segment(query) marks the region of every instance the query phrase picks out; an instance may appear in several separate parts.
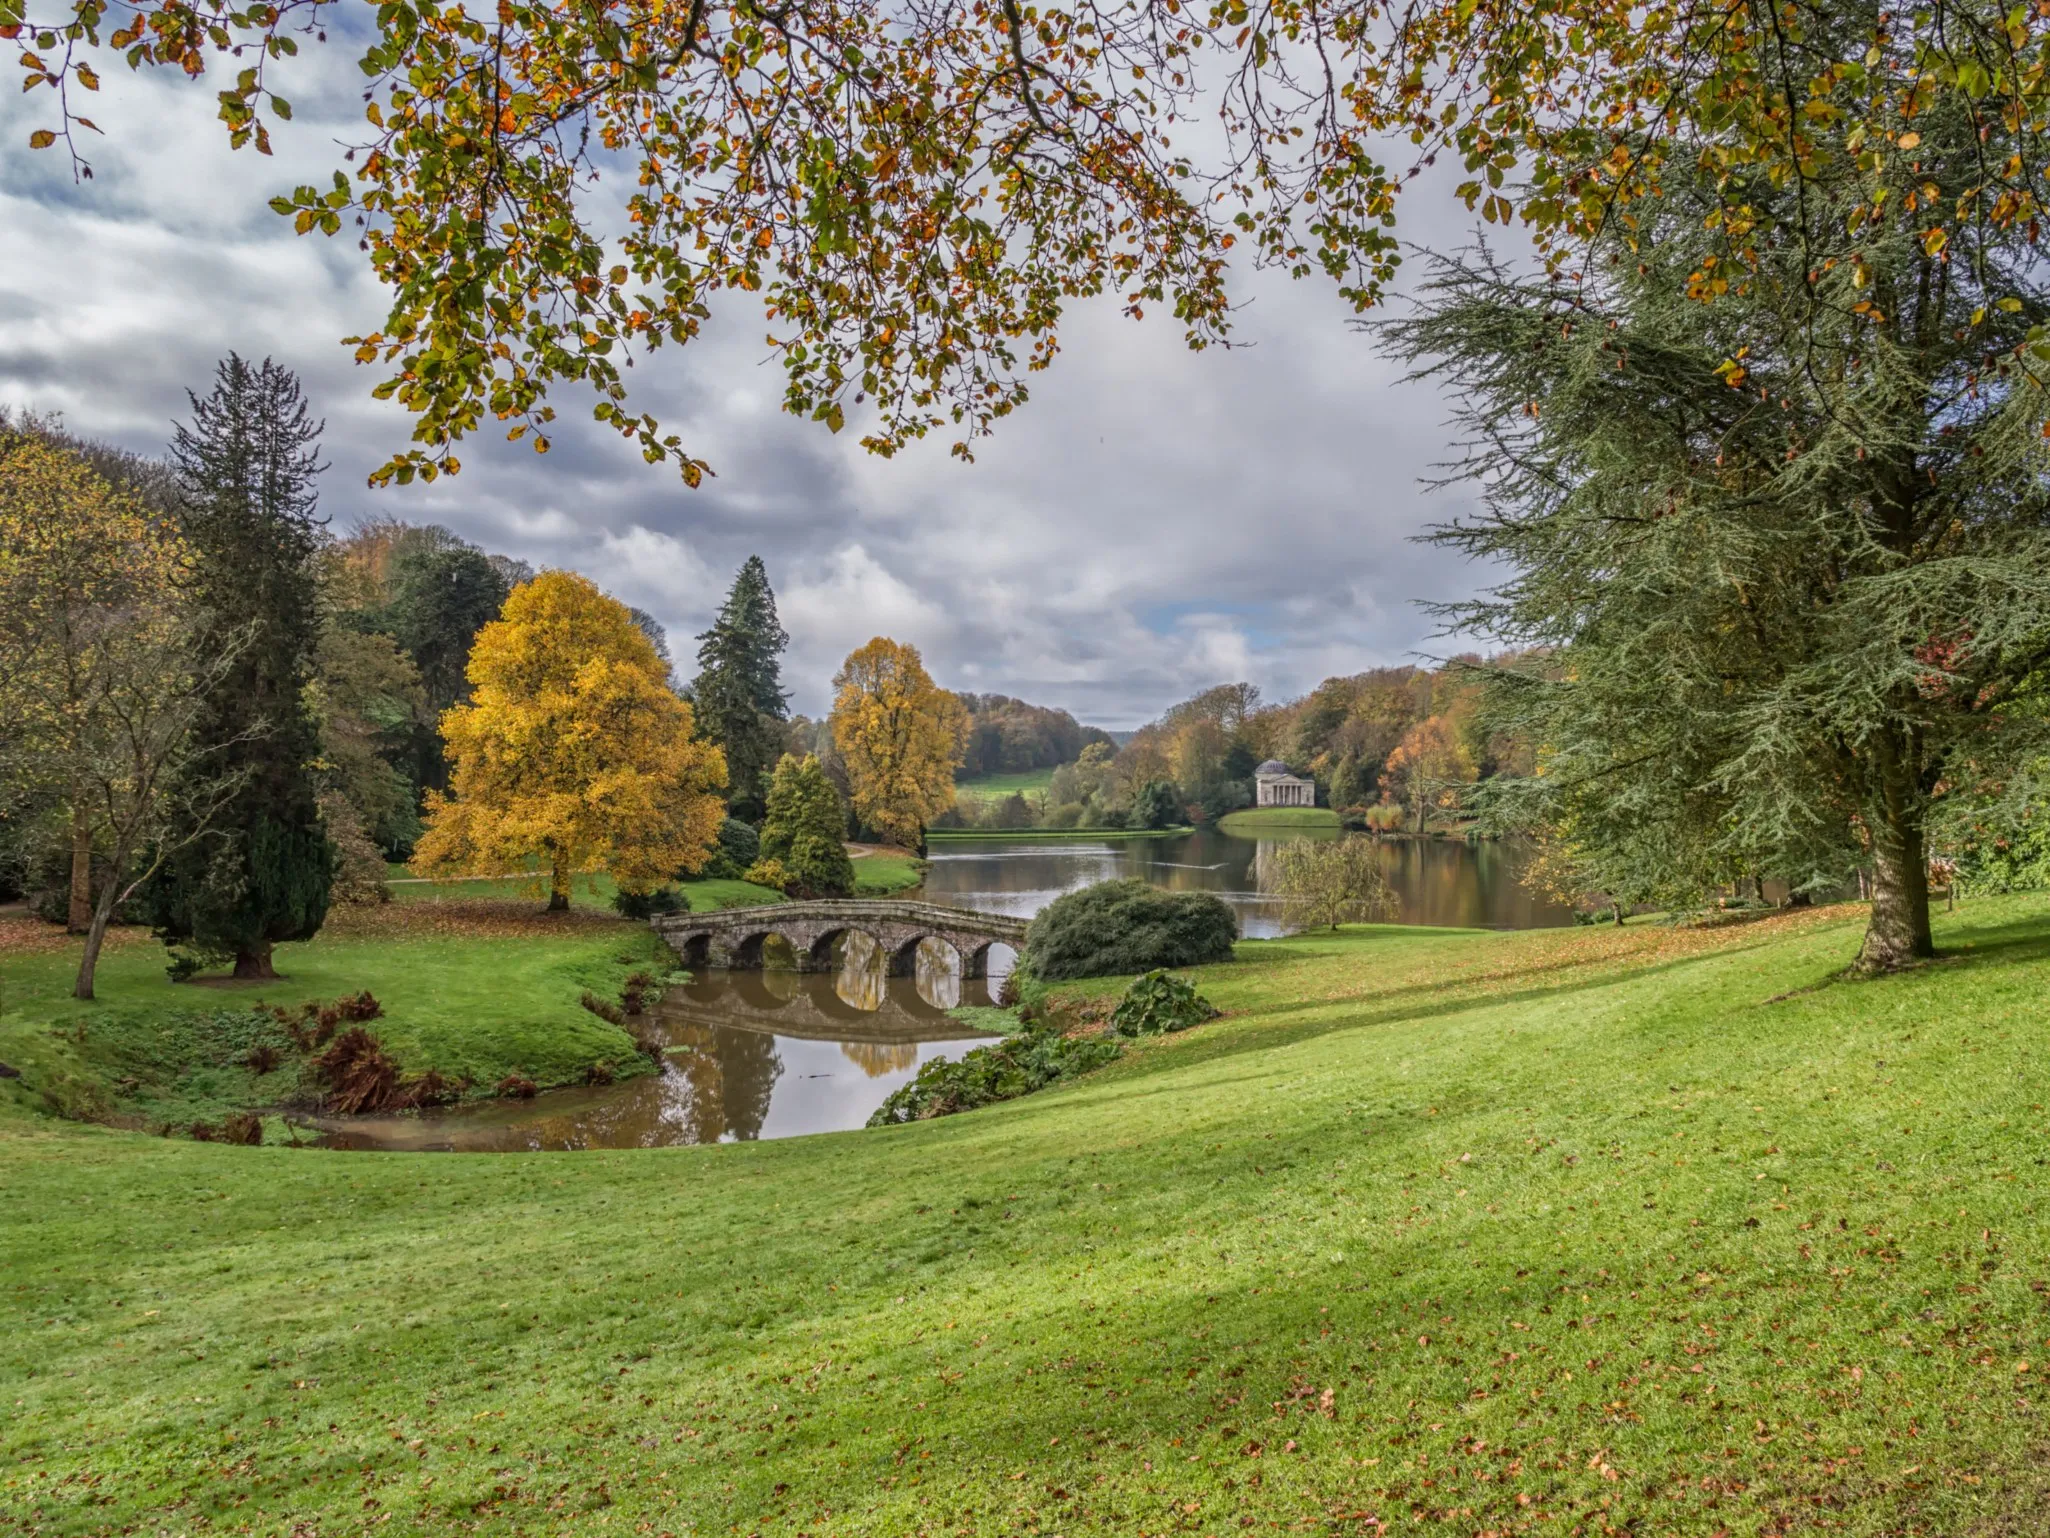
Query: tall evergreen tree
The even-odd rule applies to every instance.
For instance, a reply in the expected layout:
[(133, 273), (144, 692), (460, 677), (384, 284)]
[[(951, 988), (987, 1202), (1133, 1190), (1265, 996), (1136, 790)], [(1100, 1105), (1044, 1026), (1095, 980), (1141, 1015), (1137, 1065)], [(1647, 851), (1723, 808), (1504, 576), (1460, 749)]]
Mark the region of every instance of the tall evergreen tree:
[(311, 417), (295, 375), (268, 359), (258, 366), (230, 353), (207, 397), (191, 396), (192, 422), (178, 427), (171, 451), (181, 490), (179, 523), (193, 560), (189, 592), (202, 632), (202, 649), (234, 650), (234, 661), (210, 693), (193, 735), (209, 773), (240, 778), (232, 800), (215, 815), (211, 829), (167, 859), (151, 889), (149, 907), (164, 941), (234, 955), (236, 977), (273, 977), (272, 945), (311, 938), (326, 916), (336, 857), (319, 815), (313, 765), (319, 753), (319, 727), (306, 697), (319, 635), (315, 557), (322, 539), (314, 482), (322, 468), (316, 445), (323, 426)]
[[(2050, 317), (2050, 293), (2033, 226), (1976, 201), (1977, 177), (2022, 149), (2006, 119), (1946, 96), (1907, 120), (1887, 116), (1862, 68), (1804, 104), (1804, 178), (1782, 181), (1713, 150), (1667, 163), (1661, 195), (1636, 203), (1595, 245), (1583, 273), (1522, 277), (1486, 259), (1441, 262), (1415, 313), (1385, 334), (1461, 402), (1484, 509), (1437, 537), (1508, 570), (1491, 595), (1451, 611), (1465, 629), (1542, 650), (1497, 692), (1505, 721), (1540, 748), (1540, 773), (1521, 787), (1580, 856), (1591, 888), (1669, 901), (1763, 874), (1821, 886), (1869, 865), (1875, 896), (1859, 966), (1883, 972), (1932, 953), (1925, 833), (1944, 800), (2026, 775), (2050, 747), (2050, 725), (2033, 697), (2050, 653), (2050, 446), (2043, 437), (2045, 363), (2030, 342)], [(1852, 49), (1891, 24), (1876, 0), (1816, 12), (1812, 44)], [(1936, 206), (1979, 209), (1947, 235), (1926, 225)]]
[(790, 639), (780, 623), (763, 561), (751, 555), (740, 569), (712, 627), (698, 637), (700, 670), (692, 688), (701, 732), (724, 750), (729, 774), (729, 804), (735, 816), (757, 823), (763, 817), (769, 777), (786, 748), (787, 697), (780, 684), (780, 657)]

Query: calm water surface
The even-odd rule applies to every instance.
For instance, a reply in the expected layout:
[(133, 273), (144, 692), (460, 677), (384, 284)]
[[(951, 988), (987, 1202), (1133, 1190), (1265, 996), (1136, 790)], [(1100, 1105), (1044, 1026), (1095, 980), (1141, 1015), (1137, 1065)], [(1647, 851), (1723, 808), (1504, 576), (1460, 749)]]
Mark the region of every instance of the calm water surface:
[[(1270, 938), (1282, 933), (1271, 873), (1278, 837), (1248, 838), (1204, 829), (1172, 838), (1051, 840), (1046, 838), (935, 843), (923, 894), (931, 900), (988, 911), (1031, 917), (1059, 894), (1106, 879), (1136, 877), (1168, 889), (1213, 891), (1234, 908), (1247, 938)], [(1400, 902), (1399, 922), (1437, 926), (1531, 928), (1571, 923), (1570, 911), (1537, 899), (1517, 884), (1524, 852), (1513, 844), (1391, 838), (1377, 845), (1383, 868)], [(1336, 833), (1309, 832), (1284, 837), (1335, 838)]]
[[(986, 1039), (947, 1012), (959, 1004), (987, 1004), (1013, 958), (1004, 946), (992, 951), (992, 980), (963, 980), (953, 950), (938, 941), (922, 944), (916, 978), (887, 978), (884, 955), (866, 936), (854, 933), (842, 944), (837, 973), (703, 971), (688, 985), (668, 990), (651, 1019), (666, 1049), (660, 1072), (613, 1086), (551, 1091), (528, 1101), (497, 1101), (438, 1112), (319, 1121), (328, 1146), (351, 1149), (477, 1152), (647, 1147), (788, 1136), (860, 1127), (885, 1098), (931, 1059), (957, 1055)], [(1206, 829), (1170, 838), (982, 840), (936, 844), (921, 897), (962, 907), (1029, 917), (1063, 892), (1111, 878), (1137, 877), (1168, 889), (1213, 891), (1233, 907), (1248, 938), (1281, 933), (1270, 875), (1277, 839), (1236, 837)], [(1393, 839), (1378, 846), (1405, 923), (1500, 928), (1542, 927), (1570, 922), (1570, 913), (1535, 899), (1516, 883), (1522, 853), (1511, 845)]]
[[(856, 1128), (927, 1060), (956, 1054), (988, 1038), (947, 1013), (955, 1005), (991, 1004), (990, 982), (961, 979), (953, 951), (937, 941), (921, 944), (916, 978), (888, 978), (884, 953), (858, 933), (843, 944), (838, 973), (701, 971), (690, 984), (669, 989), (644, 1023), (667, 1048), (660, 1072), (610, 1086), (550, 1091), (525, 1101), (499, 1100), (436, 1112), (318, 1120), (326, 1145), (344, 1149), (477, 1152), (651, 1147), (776, 1137)], [(1007, 950), (991, 960), (1000, 977), (1009, 964)]]

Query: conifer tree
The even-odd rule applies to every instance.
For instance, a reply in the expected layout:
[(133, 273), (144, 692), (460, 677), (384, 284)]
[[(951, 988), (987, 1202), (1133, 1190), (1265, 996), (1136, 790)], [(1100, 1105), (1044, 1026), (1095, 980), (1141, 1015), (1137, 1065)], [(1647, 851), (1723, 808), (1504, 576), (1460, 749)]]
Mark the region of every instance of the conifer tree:
[(814, 754), (801, 758), (785, 754), (776, 766), (766, 796), (766, 817), (759, 848), (761, 860), (775, 862), (785, 870), (793, 892), (806, 896), (847, 896), (854, 888), (854, 872), (843, 842), (846, 819), (845, 805)]
[[(2050, 724), (2030, 698), (2050, 656), (2050, 450), (2042, 431), (2046, 361), (2031, 340), (2050, 317), (2050, 297), (2032, 223), (1974, 203), (1968, 188), (2019, 148), (2011, 123), (1948, 96), (1901, 122), (1868, 101), (1862, 70), (1804, 104), (1805, 180), (1786, 183), (1729, 157), (1667, 164), (1662, 196), (1631, 205), (1576, 272), (1524, 277), (1483, 256), (1440, 262), (1416, 314), (1385, 334), (1462, 402), (1484, 509), (1438, 536), (1510, 573), (1492, 595), (1451, 612), (1464, 630), (1541, 650), (1497, 685), (1498, 718), (1540, 746), (1539, 773), (1520, 786), (1526, 809), (1569, 840), (1586, 886), (1644, 900), (1683, 901), (1762, 874), (1819, 889), (1869, 865), (1875, 894), (1859, 967), (1887, 971), (1932, 953), (1925, 833), (1946, 797), (2001, 787), (2043, 760)], [(1817, 45), (1847, 48), (1886, 22), (1876, 5), (1817, 11)], [(1978, 208), (1948, 232), (1930, 222), (1931, 208)]]
[(763, 817), (769, 778), (784, 750), (788, 699), (780, 684), (780, 657), (788, 643), (761, 558), (752, 555), (743, 563), (711, 628), (698, 637), (700, 670), (692, 688), (700, 731), (724, 751), (729, 777), (729, 806), (735, 816), (756, 823)]
[(233, 661), (212, 687), (194, 730), (194, 747), (212, 775), (237, 778), (234, 797), (216, 811), (205, 834), (181, 845), (159, 870), (147, 902), (161, 939), (233, 956), (237, 978), (273, 978), (272, 945), (311, 938), (325, 919), (336, 858), (318, 808), (314, 766), (320, 750), (318, 724), (306, 697), (320, 631), (315, 559), (322, 537), (315, 490), (320, 432), (292, 372), (268, 359), (258, 366), (232, 353), (217, 368), (214, 389), (204, 398), (191, 396), (192, 422), (177, 428), (170, 456), (180, 484), (180, 531), (191, 556), (189, 600), (197, 614), (200, 655), (233, 652)]

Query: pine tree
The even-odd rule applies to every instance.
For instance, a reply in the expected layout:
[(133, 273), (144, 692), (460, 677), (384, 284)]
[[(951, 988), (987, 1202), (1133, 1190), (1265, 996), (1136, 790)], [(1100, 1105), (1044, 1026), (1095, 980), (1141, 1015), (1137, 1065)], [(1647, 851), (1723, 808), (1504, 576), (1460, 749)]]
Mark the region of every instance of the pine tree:
[(757, 823), (763, 817), (769, 778), (786, 746), (787, 697), (780, 684), (780, 657), (790, 639), (780, 623), (764, 564), (758, 556), (750, 556), (740, 569), (712, 627), (698, 637), (700, 670), (692, 688), (700, 731), (724, 751), (729, 773), (728, 803), (735, 816)]
[(210, 776), (235, 776), (240, 783), (207, 832), (167, 859), (150, 891), (148, 906), (161, 939), (234, 956), (236, 977), (273, 978), (272, 945), (311, 938), (327, 913), (336, 856), (320, 817), (313, 767), (319, 753), (319, 726), (306, 698), (319, 635), (315, 558), (323, 535), (315, 509), (320, 424), (312, 419), (294, 374), (268, 359), (258, 366), (230, 353), (208, 397), (191, 396), (193, 422), (178, 426), (170, 455), (180, 483), (180, 530), (192, 556), (189, 596), (201, 630), (201, 653), (233, 650), (234, 660), (209, 695), (194, 731), (195, 755)]

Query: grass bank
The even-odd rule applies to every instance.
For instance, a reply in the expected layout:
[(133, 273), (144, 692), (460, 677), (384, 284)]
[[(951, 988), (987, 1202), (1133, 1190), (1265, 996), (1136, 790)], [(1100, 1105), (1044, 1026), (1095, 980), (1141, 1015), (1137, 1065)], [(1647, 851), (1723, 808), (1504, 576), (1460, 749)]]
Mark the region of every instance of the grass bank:
[(2050, 1279), (2042, 1000), (2050, 989), (2050, 902), (1999, 898), (1939, 918), (1942, 962), (1884, 982), (1841, 981), (1863, 914), (1838, 908), (1701, 932), (1645, 925), (1501, 935), (1371, 928), (1256, 945), (1201, 978), (1227, 1018), (1153, 1043), (1081, 1083), (967, 1115), (880, 1132), (693, 1149), (551, 1155), (346, 1155), (167, 1142), (15, 1118), (0, 1135), (0, 1514), (18, 1532), (199, 1531), (854, 1534), (1507, 1533), (2022, 1535), (2039, 1531), (2050, 1493), (2042, 1400)]
[(296, 1060), (260, 1074), (245, 1066), (255, 1010), (372, 992), (384, 1011), (369, 1027), (408, 1076), (435, 1070), (484, 1094), (512, 1074), (546, 1086), (582, 1082), (598, 1063), (621, 1077), (647, 1071), (628, 1032), (581, 1007), (583, 993), (617, 1001), (626, 978), (636, 971), (666, 973), (675, 962), (647, 928), (594, 910), (547, 915), (530, 902), (418, 897), (377, 908), (339, 909), (315, 941), (276, 948), (276, 982), (238, 983), (216, 976), (173, 985), (165, 976), (165, 950), (141, 931), (116, 931), (100, 961), (94, 1002), (70, 999), (78, 943), (30, 918), (0, 919), (0, 1060), (22, 1074), (0, 1086), (17, 1106), (55, 1105), (141, 1127), (212, 1121), (229, 1111), (276, 1105), (303, 1091)]
[[(545, 891), (531, 878), (517, 876), (428, 880), (408, 876), (404, 865), (391, 865), (390, 891), (395, 902), (491, 899), (511, 905), (536, 904), (545, 899)], [(695, 911), (760, 905), (784, 900), (780, 891), (735, 879), (700, 879), (674, 883)], [(608, 873), (581, 873), (572, 878), (571, 899), (572, 907), (612, 913), (617, 887)]]
[(1254, 834), (1265, 831), (1297, 831), (1307, 829), (1338, 829), (1340, 825), (1336, 812), (1328, 808), (1290, 807), (1249, 808), (1230, 813), (1219, 820), (1218, 827), (1227, 834)]
[(917, 887), (924, 880), (924, 862), (910, 853), (884, 846), (865, 846), (867, 851), (852, 861), (856, 881), (855, 895), (864, 897), (888, 895)]

